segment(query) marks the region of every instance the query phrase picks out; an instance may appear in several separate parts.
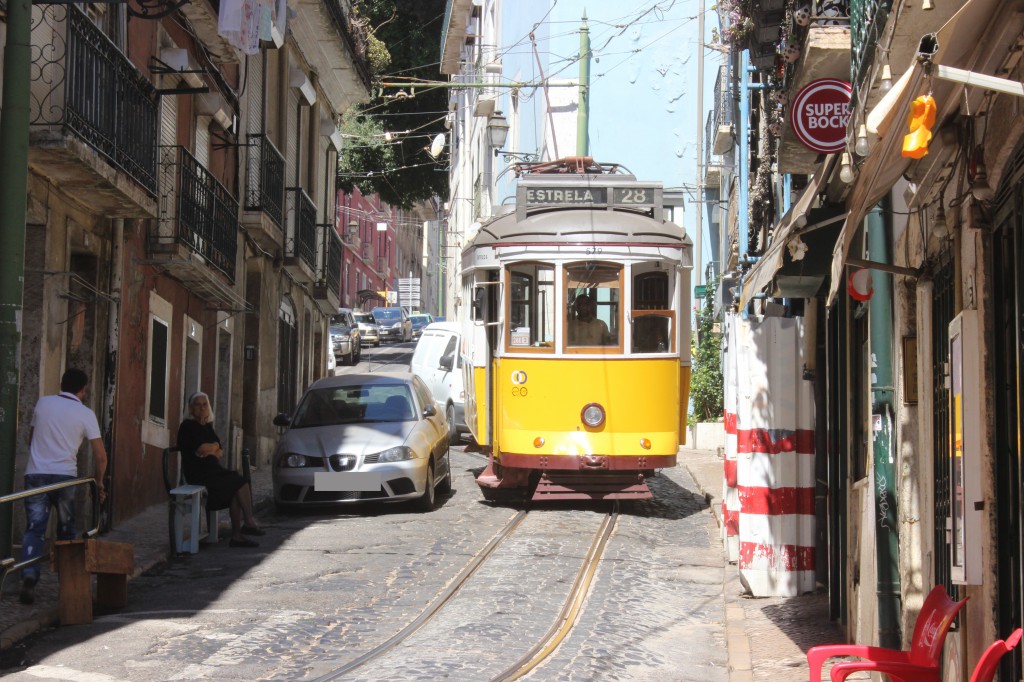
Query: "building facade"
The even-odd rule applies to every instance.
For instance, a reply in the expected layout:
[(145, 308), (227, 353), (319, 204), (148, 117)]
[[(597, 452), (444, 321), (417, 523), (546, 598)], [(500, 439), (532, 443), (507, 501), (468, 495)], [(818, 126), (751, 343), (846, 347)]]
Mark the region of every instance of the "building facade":
[[(812, 457), (817, 481), (813, 503), (794, 512), (815, 518), (813, 570), (820, 588), (829, 590), (832, 618), (843, 626), (852, 642), (906, 648), (925, 594), (938, 583), (956, 598), (970, 598), (944, 645), (944, 679), (967, 679), (985, 647), (1021, 625), (1024, 594), (1020, 453), (1021, 411), (1021, 218), (1022, 142), (1020, 46), (1024, 40), (1024, 22), (1015, 3), (966, 1), (900, 5), (875, 2), (780, 4), (778, 8), (741, 6), (723, 22), (730, 96), (716, 106), (732, 107), (734, 141), (715, 148), (735, 156), (737, 188), (729, 190), (729, 218), (720, 228), (724, 244), (735, 244), (736, 260), (723, 260), (732, 295), (724, 296), (727, 317), (735, 327), (799, 318), (806, 334), (804, 360), (787, 382), (807, 382), (815, 398)], [(850, 92), (840, 149), (824, 154), (809, 147), (794, 128), (801, 112), (792, 109), (808, 86), (826, 79), (846, 81)], [(1000, 679), (1022, 678), (1020, 652), (1003, 659)], [(909, 114), (934, 108), (934, 121), (924, 118), (925, 135), (910, 136), (922, 121)], [(764, 179), (758, 170), (767, 162), (777, 168)], [(740, 494), (740, 538), (745, 511)]]
[[(335, 228), (335, 165), (340, 142), (335, 123), (340, 112), (369, 97), (369, 75), (361, 31), (353, 21), (350, 3), (305, 2), (291, 13), (284, 3), (211, 4), (203, 1), (187, 3), (157, 19), (122, 5), (39, 5), (32, 8), (33, 79), (27, 94), (30, 111), (29, 191), (26, 236), (25, 327), (21, 350), (20, 421), (27, 425), (38, 396), (58, 392), (60, 375), (70, 366), (85, 369), (92, 379), (88, 403), (99, 414), (110, 458), (107, 519), (115, 524), (164, 498), (161, 450), (173, 446), (188, 396), (198, 389), (210, 394), (218, 432), (236, 468), (246, 448), (255, 466), (267, 466), (276, 438), (273, 415), (291, 410), (300, 391), (325, 372), (327, 321), (340, 303), (342, 242)], [(18, 481), (27, 460), (27, 433), (20, 440), (15, 462)], [(258, 16), (264, 10), (272, 21), (242, 25), (241, 16)], [(87, 476), (91, 462), (84, 461), (79, 472)]]

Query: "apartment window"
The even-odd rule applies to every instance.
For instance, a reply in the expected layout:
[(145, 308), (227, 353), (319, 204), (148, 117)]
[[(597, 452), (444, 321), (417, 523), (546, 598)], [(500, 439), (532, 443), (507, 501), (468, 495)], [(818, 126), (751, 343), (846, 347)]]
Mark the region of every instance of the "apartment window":
[(149, 315), (146, 329), (147, 363), (145, 404), (143, 413), (145, 417), (142, 422), (142, 439), (144, 443), (163, 448), (170, 446), (168, 424), (172, 416), (168, 412), (168, 395), (170, 360), (170, 343), (173, 308), (169, 302), (151, 292), (149, 299)]
[(148, 419), (162, 425), (166, 424), (167, 418), (166, 410), (167, 406), (166, 396), (167, 390), (167, 357), (169, 330), (169, 325), (164, 321), (151, 315), (150, 335), (151, 339), (150, 350), (150, 363), (148, 402)]

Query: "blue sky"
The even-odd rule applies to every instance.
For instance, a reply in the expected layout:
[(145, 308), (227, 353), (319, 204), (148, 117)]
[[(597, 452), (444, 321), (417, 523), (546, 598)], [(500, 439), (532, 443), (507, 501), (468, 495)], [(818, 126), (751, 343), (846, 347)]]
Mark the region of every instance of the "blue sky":
[[(581, 18), (586, 12), (594, 58), (591, 63), (590, 153), (597, 161), (621, 163), (641, 180), (662, 181), (666, 187), (697, 186), (697, 136), (704, 134), (705, 113), (698, 112), (698, 0), (663, 0), (505, 0), (500, 50), (506, 78), (536, 82), (541, 68), (548, 78), (577, 80)], [(546, 108), (542, 91), (522, 90), (520, 108), (523, 124), (517, 151), (534, 151), (539, 147), (535, 128)], [(706, 49), (704, 64), (704, 111), (711, 107), (714, 81), (720, 61), (720, 53)], [(718, 23), (711, 2), (706, 2), (705, 42), (710, 42), (711, 28)], [(693, 236), (697, 214), (689, 196), (684, 227)], [(548, 95), (556, 99), (571, 95), (565, 88), (551, 88)], [(703, 221), (705, 235), (704, 262), (708, 261), (706, 215)], [(562, 157), (574, 154), (576, 148), (558, 149)], [(527, 36), (534, 28), (534, 42)], [(513, 150), (513, 141), (505, 149)]]

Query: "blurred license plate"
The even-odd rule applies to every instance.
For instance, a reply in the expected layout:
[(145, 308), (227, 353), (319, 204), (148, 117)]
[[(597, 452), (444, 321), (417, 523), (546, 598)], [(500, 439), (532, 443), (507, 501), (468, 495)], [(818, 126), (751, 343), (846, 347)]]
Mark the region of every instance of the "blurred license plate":
[(341, 492), (347, 491), (374, 492), (379, 490), (381, 486), (381, 479), (379, 474), (370, 472), (315, 472), (314, 487), (316, 491)]

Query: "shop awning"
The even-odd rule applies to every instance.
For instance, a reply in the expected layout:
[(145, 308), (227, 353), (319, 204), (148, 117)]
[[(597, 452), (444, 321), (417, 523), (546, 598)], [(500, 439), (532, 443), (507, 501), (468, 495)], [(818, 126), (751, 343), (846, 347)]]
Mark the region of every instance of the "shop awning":
[[(784, 257), (790, 243), (795, 241), (802, 235), (820, 226), (808, 223), (816, 198), (827, 183), (835, 164), (836, 155), (830, 155), (822, 162), (797, 201), (782, 218), (777, 226), (771, 243), (765, 252), (744, 278), (739, 305), (740, 310), (744, 309), (752, 298), (763, 291), (772, 281), (784, 263)], [(802, 258), (808, 256), (805, 252), (800, 254)], [(819, 259), (821, 254), (811, 254)]]
[[(909, 105), (917, 97), (931, 92), (936, 101), (938, 109), (932, 147), (941, 144), (938, 132), (944, 122), (956, 114), (964, 103), (963, 84), (933, 77), (934, 66), (941, 65), (991, 75), (1001, 66), (1024, 25), (1024, 14), (1014, 0), (968, 0), (939, 31), (922, 36), (915, 61), (867, 116), (867, 127), (879, 136), (868, 156), (863, 160), (847, 200), (848, 214), (833, 254), (829, 305), (842, 283), (842, 272), (851, 243), (864, 216), (885, 195), (908, 169), (912, 161), (901, 154)], [(985, 90), (980, 89), (971, 95), (970, 110), (975, 110)]]

